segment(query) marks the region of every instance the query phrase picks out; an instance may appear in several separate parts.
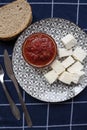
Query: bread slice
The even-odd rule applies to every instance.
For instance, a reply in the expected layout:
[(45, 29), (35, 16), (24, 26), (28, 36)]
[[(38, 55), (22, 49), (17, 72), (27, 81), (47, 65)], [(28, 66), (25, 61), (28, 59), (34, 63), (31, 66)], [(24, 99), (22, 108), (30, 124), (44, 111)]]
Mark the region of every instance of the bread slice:
[(32, 20), (32, 10), (30, 4), (25, 0), (17, 0), (4, 6), (0, 7), (0, 39), (3, 40), (9, 40), (15, 37), (24, 30), (27, 26), (31, 24)]

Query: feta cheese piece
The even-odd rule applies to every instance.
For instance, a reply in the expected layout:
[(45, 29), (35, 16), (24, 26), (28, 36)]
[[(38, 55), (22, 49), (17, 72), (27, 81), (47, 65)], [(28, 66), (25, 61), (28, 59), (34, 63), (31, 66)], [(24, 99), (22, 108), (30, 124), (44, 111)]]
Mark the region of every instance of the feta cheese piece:
[(75, 62), (75, 60), (70, 56), (67, 58), (63, 61), (62, 60), (62, 65), (66, 68), (67, 68)]
[(77, 84), (79, 81), (81, 76), (75, 73), (73, 74), (66, 71), (62, 73), (58, 78), (60, 81), (66, 84), (70, 85), (72, 83), (70, 82)]
[(65, 69), (61, 62), (57, 60), (56, 60), (50, 65), (53, 70), (59, 75), (63, 72), (65, 71)]
[(62, 42), (66, 48), (66, 49), (70, 49), (77, 44), (77, 40), (75, 39), (73, 35), (69, 34), (67, 35), (61, 39)]
[(59, 53), (59, 58), (68, 57), (66, 56), (71, 56), (72, 54), (72, 49), (70, 50), (68, 50), (64, 48), (60, 48), (58, 49)]
[(79, 72), (75, 72), (80, 76), (86, 75), (85, 74), (85, 72), (83, 71), (77, 71)]
[(58, 78), (58, 74), (53, 70), (49, 71), (48, 73), (44, 74), (45, 77), (47, 81), (51, 84)]
[(85, 72), (81, 70), (80, 71), (77, 70), (73, 71), (67, 71), (73, 74), (79, 74), (77, 75), (81, 76), (85, 75)]
[(81, 62), (83, 61), (87, 54), (86, 53), (81, 47), (75, 47), (77, 48), (73, 51), (73, 55), (72, 56), (77, 60)]
[(75, 73), (73, 74), (72, 75), (72, 82), (76, 84), (78, 84), (79, 81), (81, 76)]
[(64, 71), (58, 78), (60, 81), (66, 84), (69, 84), (70, 85), (72, 81), (72, 74), (66, 71)]
[(84, 66), (78, 61), (76, 62), (67, 69), (67, 71), (71, 73), (75, 73), (81, 71), (82, 70)]

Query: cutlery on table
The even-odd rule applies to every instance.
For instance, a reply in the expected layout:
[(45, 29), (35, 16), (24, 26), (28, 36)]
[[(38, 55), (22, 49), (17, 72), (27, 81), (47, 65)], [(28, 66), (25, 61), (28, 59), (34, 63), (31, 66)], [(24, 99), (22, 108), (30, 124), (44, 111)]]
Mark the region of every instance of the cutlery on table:
[(22, 107), (25, 117), (27, 124), (27, 125), (31, 127), (32, 126), (32, 122), (29, 114), (26, 106), (22, 98), (22, 97), (18, 84), (16, 79), (14, 75), (14, 71), (13, 73), (11, 58), (10, 60), (7, 50), (5, 50), (4, 53), (4, 60), (6, 71), (8, 76), (13, 82), (17, 92), (20, 102), (22, 106)]
[(0, 81), (1, 83), (6, 96), (10, 105), (11, 110), (14, 116), (17, 120), (20, 120), (20, 111), (19, 110), (15, 104), (8, 91), (5, 85), (4, 80), (4, 71), (1, 65), (0, 66)]

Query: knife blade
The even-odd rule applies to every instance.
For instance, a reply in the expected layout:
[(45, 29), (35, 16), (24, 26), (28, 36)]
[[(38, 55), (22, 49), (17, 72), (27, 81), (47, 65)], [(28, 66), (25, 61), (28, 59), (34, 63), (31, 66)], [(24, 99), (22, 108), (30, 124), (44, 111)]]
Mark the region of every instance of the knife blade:
[(10, 79), (12, 75), (14, 75), (12, 68), (12, 64), (7, 51), (6, 49), (4, 52), (4, 61), (7, 74), (9, 77)]
[(32, 122), (29, 114), (26, 106), (22, 98), (22, 97), (18, 84), (16, 79), (14, 75), (14, 73), (12, 67), (12, 63), (7, 51), (8, 50), (4, 50), (4, 62), (6, 70), (8, 76), (13, 82), (17, 92), (20, 102), (22, 106), (23, 111), (25, 116), (26, 121), (28, 126), (31, 127), (32, 126)]

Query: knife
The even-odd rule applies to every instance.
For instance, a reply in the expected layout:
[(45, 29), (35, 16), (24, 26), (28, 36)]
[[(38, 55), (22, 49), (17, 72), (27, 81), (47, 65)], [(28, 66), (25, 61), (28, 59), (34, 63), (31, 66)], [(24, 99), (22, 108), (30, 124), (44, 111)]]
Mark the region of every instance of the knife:
[(20, 103), (21, 103), (22, 107), (25, 117), (26, 121), (28, 126), (31, 127), (32, 126), (32, 122), (29, 114), (26, 106), (22, 98), (22, 97), (18, 84), (16, 79), (14, 75), (14, 71), (13, 73), (11, 58), (10, 60), (7, 50), (4, 50), (4, 62), (7, 74), (9, 77), (13, 82), (18, 95)]

